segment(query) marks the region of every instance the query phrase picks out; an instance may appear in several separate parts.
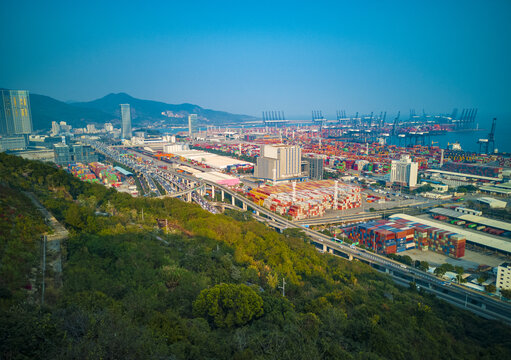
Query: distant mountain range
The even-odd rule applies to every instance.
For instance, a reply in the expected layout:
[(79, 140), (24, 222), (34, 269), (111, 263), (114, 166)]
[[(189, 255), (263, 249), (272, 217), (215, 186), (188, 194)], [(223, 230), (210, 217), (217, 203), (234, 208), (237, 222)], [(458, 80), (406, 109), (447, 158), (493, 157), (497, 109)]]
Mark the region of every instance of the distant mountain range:
[(119, 104), (130, 104), (132, 119), (135, 123), (152, 122), (160, 120), (166, 120), (172, 123), (180, 123), (187, 122), (187, 116), (192, 113), (197, 114), (201, 121), (212, 124), (231, 123), (235, 123), (245, 121), (255, 120), (255, 117), (245, 115), (233, 114), (227, 112), (205, 109), (197, 105), (186, 103), (178, 105), (149, 100), (143, 100), (135, 98), (125, 93), (112, 93), (102, 98), (88, 102), (82, 102), (72, 103), (73, 106), (99, 110), (120, 118), (120, 111)]
[(47, 96), (30, 93), (31, 110), (34, 130), (42, 130), (51, 128), (52, 121), (65, 121), (74, 127), (85, 127), (88, 123), (102, 124), (109, 122), (120, 123), (120, 111), (119, 104), (131, 104), (132, 124), (141, 126), (158, 123), (169, 126), (186, 124), (188, 114), (193, 113), (197, 114), (201, 123), (207, 123), (216, 125), (256, 120), (253, 116), (233, 114), (227, 112), (205, 109), (197, 105), (187, 103), (178, 105), (155, 101), (138, 99), (125, 93), (109, 94), (99, 99), (88, 102), (80, 102), (66, 103)]

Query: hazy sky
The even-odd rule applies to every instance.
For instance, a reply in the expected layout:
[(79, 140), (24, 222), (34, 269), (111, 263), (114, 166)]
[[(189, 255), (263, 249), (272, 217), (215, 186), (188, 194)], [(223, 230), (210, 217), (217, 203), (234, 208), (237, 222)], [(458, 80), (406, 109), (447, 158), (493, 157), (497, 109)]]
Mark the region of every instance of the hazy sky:
[(288, 115), (310, 114), (311, 109), (321, 109), (324, 114), (334, 114), (338, 108), (349, 112), (409, 111), (413, 107), (418, 112), (450, 112), (453, 107), (479, 107), (481, 113), (510, 113), (511, 93), (511, 0), (471, 1), (409, 1), (212, 1), (16, 1), (0, 1), (0, 87), (26, 89), (62, 100), (91, 100), (113, 92), (126, 92), (136, 97), (175, 103), (190, 102), (209, 108), (259, 116), (262, 110), (284, 110)]

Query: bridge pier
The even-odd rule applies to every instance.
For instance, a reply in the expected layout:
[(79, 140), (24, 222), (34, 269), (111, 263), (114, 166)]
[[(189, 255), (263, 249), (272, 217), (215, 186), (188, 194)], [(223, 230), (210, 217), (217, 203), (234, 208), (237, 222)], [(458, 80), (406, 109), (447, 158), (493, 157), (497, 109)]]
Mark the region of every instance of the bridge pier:
[(235, 200), (234, 196), (231, 196), (232, 204), (234, 207), (235, 205)]
[(255, 210), (255, 215), (259, 216), (260, 214), (258, 210)]
[(211, 197), (213, 201), (215, 198), (215, 188), (212, 184), (211, 189)]
[(225, 193), (222, 189), (221, 191), (221, 201), (224, 202), (225, 194)]
[(188, 194), (187, 192), (187, 200), (185, 201), (190, 202), (192, 201), (192, 195), (190, 191)]
[(247, 211), (247, 205), (244, 201), (243, 203), (243, 210), (246, 211)]

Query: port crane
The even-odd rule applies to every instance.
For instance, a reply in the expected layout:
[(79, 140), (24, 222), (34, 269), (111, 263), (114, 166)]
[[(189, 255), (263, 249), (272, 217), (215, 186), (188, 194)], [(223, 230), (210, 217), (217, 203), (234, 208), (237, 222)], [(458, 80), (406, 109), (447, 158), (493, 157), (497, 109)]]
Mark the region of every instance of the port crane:
[(484, 154), (488, 154), (489, 153), (490, 145), (491, 143), (491, 152), (493, 153), (495, 150), (495, 140), (494, 135), (495, 137), (496, 120), (498, 119), (494, 118), (493, 117), (491, 130), (486, 139), (480, 139), (476, 142), (479, 144), (479, 153), (481, 153), (483, 146), (485, 150)]
[(398, 111), (398, 113), (395, 119), (394, 120), (393, 128), (392, 130), (392, 134), (393, 136), (396, 135), (396, 130), (397, 124), (399, 120), (400, 115), (400, 111)]

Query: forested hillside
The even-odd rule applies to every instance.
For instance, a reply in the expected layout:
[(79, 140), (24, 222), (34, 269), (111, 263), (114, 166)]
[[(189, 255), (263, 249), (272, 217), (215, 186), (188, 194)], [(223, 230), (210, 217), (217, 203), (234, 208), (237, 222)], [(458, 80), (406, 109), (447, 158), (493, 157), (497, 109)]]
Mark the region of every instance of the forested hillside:
[[(83, 183), (64, 172), (48, 165), (0, 153), (1, 236), (0, 299), (0, 359), (13, 359), (321, 359), (511, 359), (511, 329), (503, 324), (482, 319), (411, 289), (397, 287), (390, 279), (359, 262), (348, 262), (327, 254), (319, 254), (299, 231), (291, 230), (278, 234), (244, 214), (212, 215), (193, 205), (170, 199), (133, 198), (98, 185)], [(31, 267), (37, 266), (39, 234), (47, 229), (20, 190), (31, 191), (72, 232), (65, 249), (63, 288), (54, 290), (43, 307), (29, 301), (30, 297), (25, 287)], [(7, 261), (24, 278), (4, 276)], [(19, 215), (28, 220), (32, 227), (7, 220)], [(284, 277), (286, 282), (285, 298), (279, 288)], [(33, 249), (35, 256), (27, 256)]]

